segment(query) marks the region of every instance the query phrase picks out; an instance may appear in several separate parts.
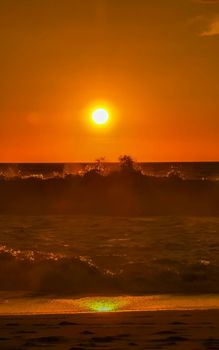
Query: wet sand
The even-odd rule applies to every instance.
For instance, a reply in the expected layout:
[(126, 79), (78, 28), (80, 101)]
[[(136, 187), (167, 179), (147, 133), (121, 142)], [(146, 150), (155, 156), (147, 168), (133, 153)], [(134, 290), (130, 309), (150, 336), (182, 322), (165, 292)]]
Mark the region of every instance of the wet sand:
[(0, 350), (40, 349), (44, 348), (62, 350), (117, 349), (159, 349), (214, 350), (219, 349), (219, 310), (206, 310), (204, 311), (171, 311), (149, 312), (127, 312), (80, 314), (68, 315), (56, 315), (8, 316), (0, 316)]

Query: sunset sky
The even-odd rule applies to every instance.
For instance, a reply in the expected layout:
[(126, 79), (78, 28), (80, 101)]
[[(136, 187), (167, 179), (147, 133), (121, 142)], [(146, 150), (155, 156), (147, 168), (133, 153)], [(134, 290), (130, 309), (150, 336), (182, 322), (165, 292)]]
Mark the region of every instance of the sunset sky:
[[(219, 160), (219, 1), (215, 0), (51, 0), (0, 0), (0, 45), (1, 49), (0, 62), (1, 69), (0, 100), (0, 162), (54, 162), (91, 161), (104, 155), (108, 161), (114, 161), (122, 154), (129, 154), (139, 161), (202, 161)], [(108, 111), (111, 118), (105, 127), (96, 126), (91, 121), (91, 114), (94, 109), (105, 107)]]

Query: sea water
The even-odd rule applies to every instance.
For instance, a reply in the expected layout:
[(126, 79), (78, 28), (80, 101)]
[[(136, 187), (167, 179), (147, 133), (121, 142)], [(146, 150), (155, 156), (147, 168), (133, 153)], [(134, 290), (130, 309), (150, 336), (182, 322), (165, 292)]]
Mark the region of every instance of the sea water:
[[(66, 311), (95, 311), (87, 305), (73, 300), (91, 297), (98, 298), (102, 297), (113, 298), (122, 297), (125, 303), (117, 303), (116, 309), (121, 310), (164, 308), (189, 305), (194, 308), (218, 306), (219, 280), (218, 276), (219, 266), (219, 217), (143, 217), (137, 218), (101, 216), (78, 216), (68, 215), (26, 216), (0, 215), (0, 312), (8, 312), (20, 303), (20, 310), (53, 310), (58, 309), (62, 312)], [(203, 296), (191, 299), (191, 295), (196, 296)], [(180, 299), (176, 299), (176, 295), (181, 295)], [(104, 308), (108, 311), (106, 306), (99, 304)], [(147, 299), (137, 299), (143, 297)]]

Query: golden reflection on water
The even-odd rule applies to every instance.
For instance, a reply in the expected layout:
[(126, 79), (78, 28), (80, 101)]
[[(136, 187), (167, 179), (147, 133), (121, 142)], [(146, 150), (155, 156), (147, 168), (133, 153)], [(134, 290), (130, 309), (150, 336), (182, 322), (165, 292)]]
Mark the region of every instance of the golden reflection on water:
[(91, 297), (62, 299), (32, 298), (19, 296), (13, 297), (8, 294), (8, 293), (0, 295), (0, 315), (31, 314), (60, 314), (83, 313), (109, 313), (131, 311), (150, 311), (173, 310), (194, 310), (215, 309), (219, 309), (219, 295), (189, 295), (165, 295), (143, 296), (135, 296), (101, 297)]
[(120, 307), (121, 306), (121, 302), (114, 300), (106, 299), (100, 300), (96, 299), (98, 300), (94, 300), (88, 301), (87, 306), (90, 311), (97, 312), (113, 312), (117, 311)]

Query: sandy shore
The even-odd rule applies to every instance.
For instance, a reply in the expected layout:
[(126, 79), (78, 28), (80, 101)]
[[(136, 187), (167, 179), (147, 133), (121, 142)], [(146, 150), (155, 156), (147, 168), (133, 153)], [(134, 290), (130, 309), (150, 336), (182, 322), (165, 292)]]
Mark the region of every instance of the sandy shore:
[(0, 349), (3, 350), (42, 349), (42, 348), (66, 350), (101, 349), (159, 349), (214, 350), (219, 349), (219, 311), (214, 310), (204, 311), (163, 311), (159, 312), (107, 313), (82, 314), (66, 315), (62, 316), (58, 315), (34, 316), (0, 316)]

